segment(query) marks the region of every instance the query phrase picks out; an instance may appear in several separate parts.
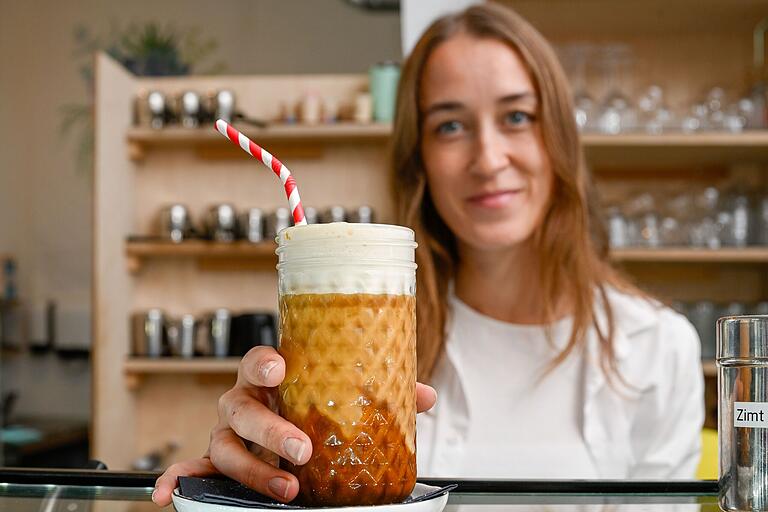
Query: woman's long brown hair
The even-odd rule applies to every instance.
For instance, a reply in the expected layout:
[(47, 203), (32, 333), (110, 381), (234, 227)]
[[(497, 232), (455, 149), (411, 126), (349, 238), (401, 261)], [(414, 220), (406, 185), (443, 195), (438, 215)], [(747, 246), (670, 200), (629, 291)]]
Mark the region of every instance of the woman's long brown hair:
[[(431, 199), (420, 152), (421, 118), (418, 106), (420, 78), (428, 58), (438, 45), (460, 32), (478, 38), (492, 38), (504, 43), (517, 53), (528, 69), (538, 96), (543, 143), (554, 173), (553, 194), (543, 221), (532, 237), (539, 261), (539, 281), (545, 300), (545, 317), (548, 323), (554, 321), (554, 306), (565, 296), (572, 309), (573, 322), (569, 342), (552, 363), (552, 368), (585, 345), (585, 336), (589, 328), (595, 328), (600, 345), (600, 365), (609, 377), (618, 375), (613, 345), (614, 315), (607, 297), (607, 286), (613, 286), (628, 291), (637, 291), (613, 270), (609, 262), (604, 225), (599, 218), (597, 205), (574, 118), (570, 88), (556, 55), (544, 38), (524, 19), (509, 9), (492, 4), (483, 4), (441, 18), (432, 24), (422, 36), (404, 65), (399, 86), (391, 154), (392, 182), (398, 222), (415, 230), (419, 246), (416, 257), (419, 268), (417, 272), (418, 374), (420, 380), (428, 382), (444, 347), (448, 314), (448, 287), (459, 265), (455, 237), (439, 216)], [(606, 322), (597, 322), (598, 307), (605, 312)]]

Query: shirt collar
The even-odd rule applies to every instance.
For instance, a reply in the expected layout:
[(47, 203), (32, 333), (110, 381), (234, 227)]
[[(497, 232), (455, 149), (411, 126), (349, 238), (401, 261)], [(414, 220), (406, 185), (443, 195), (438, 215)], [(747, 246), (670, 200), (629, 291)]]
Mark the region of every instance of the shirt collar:
[[(653, 299), (620, 292), (612, 287), (610, 287), (605, 291), (614, 316), (614, 349), (617, 359), (621, 360), (627, 357), (631, 350), (630, 339), (638, 334), (651, 328), (657, 323), (657, 319), (661, 305)], [(600, 302), (596, 312), (598, 323), (604, 330), (607, 326), (606, 311)]]

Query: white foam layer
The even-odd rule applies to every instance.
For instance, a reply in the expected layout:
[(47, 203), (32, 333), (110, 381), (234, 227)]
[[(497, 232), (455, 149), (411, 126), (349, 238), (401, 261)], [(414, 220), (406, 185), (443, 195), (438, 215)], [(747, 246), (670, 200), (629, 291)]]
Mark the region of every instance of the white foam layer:
[(339, 293), (350, 294), (354, 293), (415, 295), (415, 250), (414, 231), (404, 227), (380, 224), (331, 223), (291, 227), (280, 232), (277, 238), (279, 288), (281, 294)]

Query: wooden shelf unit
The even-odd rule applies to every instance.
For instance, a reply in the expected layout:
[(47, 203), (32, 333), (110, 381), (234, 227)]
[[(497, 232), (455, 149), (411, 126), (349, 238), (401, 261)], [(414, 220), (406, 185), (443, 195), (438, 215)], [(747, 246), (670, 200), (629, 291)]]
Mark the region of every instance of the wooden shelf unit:
[[(160, 90), (170, 95), (182, 90), (206, 91), (227, 88), (236, 92), (239, 110), (263, 119), (276, 119), (280, 103), (312, 90), (323, 96), (348, 100), (368, 84), (366, 75), (272, 75), (213, 77), (143, 78), (132, 76), (103, 54), (98, 57), (96, 71), (96, 158), (94, 188), (94, 341), (93, 455), (125, 469), (135, 457), (169, 441), (171, 431), (182, 446), (177, 459), (194, 458), (208, 441), (208, 425), (215, 423), (215, 401), (226, 388), (221, 377), (231, 378), (235, 368), (193, 373), (183, 360), (173, 372), (143, 370), (141, 361), (124, 360), (130, 341), (128, 329), (119, 329), (134, 310), (165, 305), (173, 312), (201, 309), (229, 301), (231, 306), (266, 307), (274, 303), (274, 247), (241, 249), (241, 253), (208, 245), (188, 248), (125, 244), (129, 234), (152, 232), (150, 219), (167, 202), (185, 201), (193, 212), (201, 212), (213, 202), (226, 201), (240, 207), (282, 205), (269, 173), (253, 173), (251, 163), (210, 126), (192, 131), (174, 127), (159, 131), (132, 128), (128, 106), (139, 90)], [(764, 15), (761, 0), (746, 0), (735, 7), (715, 0), (675, 2), (635, 2), (631, 16), (617, 16), (604, 0), (583, 4), (556, 0), (557, 8), (537, 0), (508, 1), (556, 44), (590, 39), (599, 45), (611, 40), (631, 45), (636, 58), (631, 87), (638, 91), (649, 83), (661, 81), (668, 104), (675, 106), (694, 102), (715, 73), (727, 91), (746, 91), (746, 72), (752, 61), (750, 39), (737, 36), (748, 33)], [(749, 187), (768, 184), (768, 131), (740, 133), (581, 135), (587, 160), (608, 192), (629, 190), (640, 182), (657, 187), (656, 178), (713, 182), (730, 173), (749, 173)], [(331, 202), (352, 206), (369, 200), (384, 219), (392, 209), (384, 197), (387, 186), (384, 148), (392, 133), (387, 125), (283, 126), (274, 124), (263, 130), (240, 124), (238, 128), (285, 161), (301, 180), (303, 202), (321, 207)], [(615, 252), (616, 261), (625, 262), (643, 285), (647, 278), (664, 283), (673, 293), (685, 292), (685, 301), (716, 297), (746, 301), (768, 298), (768, 284), (762, 264), (766, 255), (755, 252), (629, 249)], [(271, 272), (211, 275), (199, 271), (216, 264), (229, 269), (245, 261), (272, 265)], [(137, 375), (146, 382), (136, 392), (126, 389), (125, 375)], [(714, 374), (714, 365), (705, 361), (704, 375)], [(710, 21), (717, 21), (710, 32), (699, 29)], [(127, 266), (147, 271), (134, 275), (125, 270)], [(601, 94), (601, 82), (592, 93)]]

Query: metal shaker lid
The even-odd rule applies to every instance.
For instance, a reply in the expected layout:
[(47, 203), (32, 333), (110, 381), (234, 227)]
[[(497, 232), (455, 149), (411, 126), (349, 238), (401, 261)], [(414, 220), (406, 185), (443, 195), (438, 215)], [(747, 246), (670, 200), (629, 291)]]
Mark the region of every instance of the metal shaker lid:
[(768, 315), (745, 315), (741, 316), (731, 316), (720, 318), (717, 322), (717, 360), (730, 359), (744, 360), (755, 359), (768, 359)]
[(313, 207), (305, 207), (304, 210), (305, 218), (308, 224), (317, 224), (319, 217), (317, 209)]
[(345, 222), (347, 218), (347, 213), (345, 208), (339, 205), (335, 205), (328, 208), (324, 213), (322, 217), (324, 223), (341, 222)]

